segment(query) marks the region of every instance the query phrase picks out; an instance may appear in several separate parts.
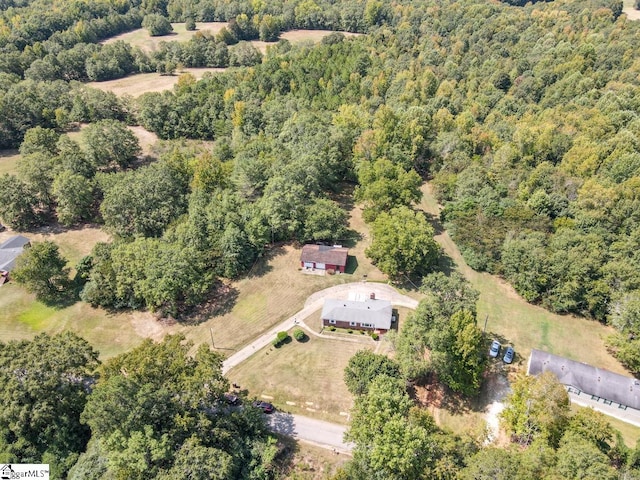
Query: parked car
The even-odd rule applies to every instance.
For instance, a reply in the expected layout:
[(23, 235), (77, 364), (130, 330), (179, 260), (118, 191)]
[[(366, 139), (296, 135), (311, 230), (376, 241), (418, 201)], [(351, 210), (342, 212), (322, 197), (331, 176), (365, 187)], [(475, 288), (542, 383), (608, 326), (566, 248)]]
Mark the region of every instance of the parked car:
[(224, 398), (227, 403), (231, 405), (238, 405), (240, 401), (238, 395), (229, 392), (224, 394)]
[(257, 400), (252, 403), (253, 407), (261, 409), (264, 413), (271, 413), (275, 410), (274, 409), (273, 405), (267, 402)]
[(503, 361), (508, 364), (512, 363), (515, 353), (515, 352), (513, 348), (514, 347), (508, 346), (506, 350), (505, 354), (503, 358)]
[(497, 340), (493, 340), (490, 347), (489, 356), (493, 358), (499, 357), (498, 356), (500, 352), (501, 346), (501, 345)]

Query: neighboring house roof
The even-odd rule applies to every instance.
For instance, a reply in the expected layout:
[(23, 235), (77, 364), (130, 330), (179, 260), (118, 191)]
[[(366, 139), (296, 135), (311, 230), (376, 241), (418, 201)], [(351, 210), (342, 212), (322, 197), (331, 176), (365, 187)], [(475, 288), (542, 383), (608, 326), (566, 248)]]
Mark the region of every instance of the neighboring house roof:
[(375, 328), (389, 330), (391, 327), (392, 307), (391, 303), (385, 300), (371, 299), (361, 301), (330, 299), (326, 299), (322, 311), (322, 319), (350, 322), (373, 324)]
[(636, 409), (640, 410), (640, 381), (634, 378), (614, 373), (610, 371), (534, 349), (531, 354), (529, 361), (527, 373), (534, 375), (547, 371), (554, 373), (562, 384), (570, 386), (588, 394)]
[(9, 238), (4, 242), (0, 245), (0, 249), (6, 249), (21, 248), (30, 243), (30, 241), (28, 238), (21, 235), (17, 235)]
[(308, 244), (303, 246), (301, 256), (301, 262), (309, 262), (329, 264), (339, 266), (345, 266), (347, 262), (348, 249), (343, 247)]
[(0, 271), (10, 271), (14, 268), (17, 257), (23, 252), (23, 248), (30, 243), (29, 239), (23, 236), (17, 235), (8, 239), (0, 245)]

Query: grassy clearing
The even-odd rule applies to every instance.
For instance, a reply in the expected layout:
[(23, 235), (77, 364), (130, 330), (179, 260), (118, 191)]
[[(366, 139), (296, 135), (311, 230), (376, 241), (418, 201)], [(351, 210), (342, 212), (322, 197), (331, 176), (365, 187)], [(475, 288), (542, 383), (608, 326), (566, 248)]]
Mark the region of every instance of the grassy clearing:
[[(231, 370), (227, 376), (233, 382), (248, 390), (251, 396), (267, 395), (281, 409), (344, 424), (348, 418), (339, 412), (348, 412), (351, 406), (352, 398), (343, 381), (343, 371), (352, 355), (366, 346), (360, 344), (312, 336), (305, 342), (298, 342), (294, 339), (278, 348), (269, 346), (258, 352), (240, 365)], [(296, 403), (291, 405), (286, 402)]]
[(20, 158), (20, 155), (17, 149), (1, 150), (0, 153), (0, 175), (9, 174), (15, 174), (17, 171), (17, 163)]
[[(516, 363), (523, 369), (532, 348), (540, 349), (575, 360), (584, 362), (622, 374), (627, 373), (620, 363), (607, 352), (603, 339), (614, 331), (597, 322), (571, 315), (557, 315), (537, 306), (529, 304), (516, 293), (511, 286), (496, 276), (475, 271), (466, 265), (457, 247), (453, 242), (446, 231), (436, 235), (436, 240), (440, 243), (456, 269), (464, 275), (480, 293), (478, 308), (479, 327), (484, 328), (484, 320), (488, 317), (487, 328), (488, 335), (498, 338), (503, 344), (512, 343), (516, 351)], [(432, 194), (429, 183), (422, 188), (424, 197), (421, 205), (424, 211), (438, 218), (439, 208)]]
[[(184, 42), (189, 40), (198, 32), (205, 32), (212, 35), (217, 34), (223, 27), (227, 26), (227, 22), (208, 22), (204, 23), (196, 23), (197, 30), (193, 31), (186, 31), (184, 23), (172, 23), (173, 31), (170, 35), (155, 37), (151, 37), (148, 33), (146, 29), (139, 29), (112, 37), (102, 43), (106, 44), (121, 40), (148, 53), (157, 50), (161, 42), (168, 42), (173, 41)], [(309, 42), (314, 43), (320, 42), (324, 37), (335, 32), (330, 30), (292, 30), (285, 32), (281, 32), (280, 39), (285, 39), (293, 43)], [(275, 42), (269, 42), (253, 41), (251, 42), (259, 51), (266, 52), (266, 47), (275, 45)], [(360, 35), (348, 32), (341, 32), (348, 37)]]
[(86, 85), (105, 91), (109, 91), (118, 96), (129, 95), (136, 97), (148, 92), (161, 92), (167, 90), (171, 90), (177, 83), (181, 74), (188, 73), (192, 75), (198, 80), (202, 78), (206, 72), (218, 72), (226, 70), (223, 68), (183, 68), (174, 75), (161, 75), (158, 73), (146, 73), (133, 75), (118, 79), (100, 82), (91, 82)]
[[(54, 334), (68, 329), (74, 331), (86, 339), (101, 352), (101, 358), (107, 358), (131, 349), (138, 344), (146, 337), (161, 339), (163, 332), (149, 327), (154, 321), (148, 313), (121, 314), (112, 314), (100, 309), (95, 309), (83, 302), (79, 302), (69, 307), (60, 309), (49, 307), (35, 300), (34, 296), (28, 293), (15, 283), (9, 283), (0, 287), (0, 336), (3, 340), (31, 338), (38, 333), (43, 332)], [(94, 244), (99, 241), (108, 241), (110, 236), (96, 227), (86, 227), (81, 229), (71, 230), (42, 229), (37, 232), (24, 234), (33, 241), (51, 240), (60, 247), (61, 254), (68, 260), (71, 267), (91, 251)], [(0, 234), (0, 242), (16, 233), (5, 231)]]
[(109, 38), (102, 43), (106, 44), (113, 43), (120, 40), (130, 44), (134, 47), (138, 47), (147, 53), (157, 50), (160, 43), (173, 41), (184, 42), (189, 40), (198, 32), (206, 32), (215, 35), (228, 24), (225, 22), (208, 22), (204, 23), (196, 23), (196, 31), (187, 31), (184, 23), (172, 23), (173, 31), (170, 35), (151, 37), (146, 29), (138, 29)]

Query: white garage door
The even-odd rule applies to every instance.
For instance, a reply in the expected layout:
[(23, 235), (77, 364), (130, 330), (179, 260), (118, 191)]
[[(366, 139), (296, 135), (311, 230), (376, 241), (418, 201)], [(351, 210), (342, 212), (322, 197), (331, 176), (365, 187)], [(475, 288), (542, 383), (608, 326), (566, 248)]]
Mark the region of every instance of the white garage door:
[(304, 262), (304, 267), (307, 268), (313, 268), (313, 262)]
[(325, 269), (325, 264), (323, 263), (316, 263), (316, 268), (319, 269)]

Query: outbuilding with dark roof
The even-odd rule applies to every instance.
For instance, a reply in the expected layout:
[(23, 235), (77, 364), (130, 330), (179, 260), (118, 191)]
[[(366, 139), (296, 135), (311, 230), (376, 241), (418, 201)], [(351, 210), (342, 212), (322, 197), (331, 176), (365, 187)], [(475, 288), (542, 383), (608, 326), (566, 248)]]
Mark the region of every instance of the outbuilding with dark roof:
[(533, 349), (529, 359), (527, 373), (531, 375), (536, 375), (546, 371), (554, 373), (562, 384), (575, 390), (579, 393), (583, 392), (591, 396), (595, 400), (602, 400), (607, 404), (616, 403), (622, 408), (629, 407), (640, 411), (640, 381), (635, 378), (622, 375), (603, 369), (538, 350)]
[(348, 256), (348, 249), (340, 246), (333, 246), (308, 244), (303, 246), (301, 256), (301, 267), (306, 268), (323, 270), (327, 270), (331, 269), (337, 272), (344, 273)]

